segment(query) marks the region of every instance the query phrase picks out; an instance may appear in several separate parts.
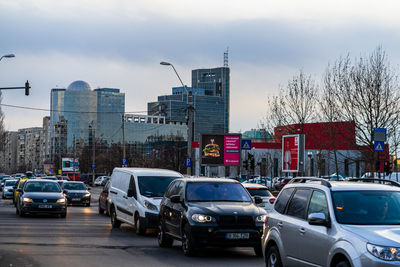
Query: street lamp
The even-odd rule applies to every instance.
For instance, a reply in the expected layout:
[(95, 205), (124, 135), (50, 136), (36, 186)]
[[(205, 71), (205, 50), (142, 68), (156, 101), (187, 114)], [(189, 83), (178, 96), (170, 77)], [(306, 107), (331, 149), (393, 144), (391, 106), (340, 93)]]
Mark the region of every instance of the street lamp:
[[(187, 136), (188, 142), (188, 146), (187, 144), (188, 149), (187, 153), (189, 158), (191, 159), (192, 155), (192, 150), (193, 132), (193, 110), (192, 99), (192, 95), (191, 93), (189, 94), (186, 87), (183, 83), (180, 77), (172, 63), (162, 61), (161, 63), (160, 61), (160, 65), (167, 66), (171, 66), (173, 69), (184, 89), (187, 94), (188, 114), (188, 122), (187, 120), (188, 126), (188, 138)], [(191, 176), (191, 167), (187, 166), (187, 175)], [(183, 99), (183, 94), (182, 97)]]
[(0, 57), (0, 61), (4, 58), (12, 58), (16, 56), (13, 54), (7, 54), (5, 55), (4, 55)]

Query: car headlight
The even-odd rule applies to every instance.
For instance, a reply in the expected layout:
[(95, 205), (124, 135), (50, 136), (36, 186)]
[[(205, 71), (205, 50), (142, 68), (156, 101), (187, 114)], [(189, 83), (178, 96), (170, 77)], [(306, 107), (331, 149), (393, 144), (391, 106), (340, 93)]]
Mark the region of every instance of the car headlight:
[(265, 219), (267, 215), (260, 215), (256, 217), (256, 222), (260, 223), (264, 223), (265, 221)]
[(65, 198), (60, 198), (62, 199), (58, 199), (57, 202), (58, 203), (65, 203)]
[(382, 260), (389, 261), (400, 261), (400, 248), (390, 247), (384, 247), (371, 244), (368, 243), (367, 246), (367, 250), (374, 256)]
[(10, 191), (8, 189), (4, 189), (5, 193), (6, 192)]
[(33, 201), (31, 198), (25, 197), (23, 198), (23, 202), (28, 203), (32, 203)]
[(157, 206), (153, 204), (146, 200), (144, 202), (144, 206), (148, 209), (154, 211), (158, 211), (158, 210)]
[(192, 218), (193, 221), (201, 223), (216, 222), (215, 218), (209, 215), (199, 214), (193, 214), (191, 218)]
[(89, 193), (87, 193), (83, 196), (86, 197), (90, 197), (92, 195)]

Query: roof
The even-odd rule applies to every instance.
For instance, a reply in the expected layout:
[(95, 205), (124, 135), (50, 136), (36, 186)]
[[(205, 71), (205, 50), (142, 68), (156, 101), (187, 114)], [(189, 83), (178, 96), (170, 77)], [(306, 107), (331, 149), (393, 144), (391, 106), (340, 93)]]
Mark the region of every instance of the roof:
[(114, 171), (118, 171), (128, 173), (130, 173), (138, 176), (142, 175), (149, 176), (147, 175), (161, 176), (168, 175), (180, 177), (184, 177), (178, 172), (174, 171), (165, 169), (149, 168), (115, 168)]
[(215, 182), (220, 183), (224, 182), (235, 183), (239, 183), (238, 181), (230, 178), (221, 178), (203, 177), (186, 177), (179, 179), (181, 180), (189, 182)]
[(258, 188), (267, 189), (269, 188), (265, 186), (265, 185), (253, 183), (242, 183), (242, 185), (246, 188)]

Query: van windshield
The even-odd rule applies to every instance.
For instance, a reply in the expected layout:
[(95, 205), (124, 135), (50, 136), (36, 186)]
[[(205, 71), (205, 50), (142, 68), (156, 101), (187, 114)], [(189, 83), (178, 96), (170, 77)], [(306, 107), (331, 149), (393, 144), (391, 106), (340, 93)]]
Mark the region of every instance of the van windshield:
[(163, 197), (166, 190), (171, 182), (179, 177), (154, 176), (153, 176), (138, 176), (138, 182), (140, 194), (146, 197)]

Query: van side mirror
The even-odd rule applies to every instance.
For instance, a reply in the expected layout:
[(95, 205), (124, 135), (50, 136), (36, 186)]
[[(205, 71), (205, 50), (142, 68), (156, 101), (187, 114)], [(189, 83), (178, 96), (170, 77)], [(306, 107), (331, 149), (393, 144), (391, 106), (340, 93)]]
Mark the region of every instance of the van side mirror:
[(308, 217), (308, 221), (310, 225), (318, 225), (323, 226), (330, 227), (330, 222), (326, 217), (324, 213), (310, 213)]
[(136, 192), (132, 189), (128, 189), (127, 196), (130, 197), (134, 197), (136, 200), (136, 193), (135, 195)]
[(170, 197), (171, 202), (174, 203), (181, 203), (182, 201), (181, 202), (181, 197), (178, 195), (174, 195)]
[(254, 197), (255, 204), (261, 204), (263, 201), (261, 197), (257, 196)]

